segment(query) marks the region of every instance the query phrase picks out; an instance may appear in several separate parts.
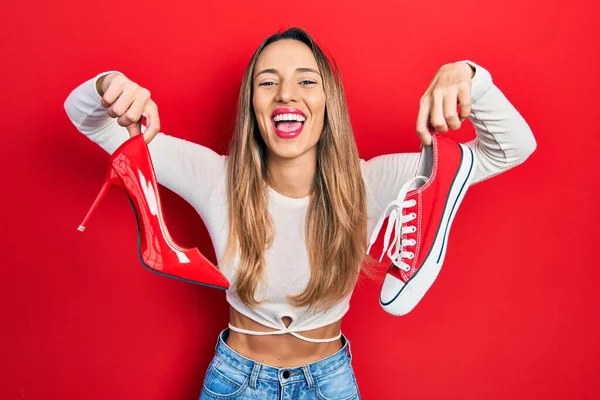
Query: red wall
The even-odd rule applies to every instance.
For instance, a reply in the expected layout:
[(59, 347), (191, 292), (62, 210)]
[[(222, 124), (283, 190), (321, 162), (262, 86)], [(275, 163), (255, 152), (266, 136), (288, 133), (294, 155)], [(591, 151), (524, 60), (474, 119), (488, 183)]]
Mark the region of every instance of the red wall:
[[(490, 69), (496, 82), (531, 125), (539, 147), (525, 164), (470, 189), (456, 218), (444, 269), (431, 291), (412, 313), (400, 318), (387, 315), (376, 302), (381, 281), (361, 283), (342, 327), (353, 343), (355, 368), (364, 399), (599, 399), (599, 263), (595, 252), (599, 218), (598, 56), (598, 21), (593, 18), (592, 1), (368, 1), (353, 5), (343, 1), (264, 2), (220, 1), (211, 6), (197, 2), (71, 2), (5, 3), (0, 24), (2, 145), (0, 324), (0, 399), (196, 399), (218, 333), (229, 321), (223, 293), (161, 277), (145, 270), (137, 261), (135, 219), (123, 192), (111, 192), (83, 235), (76, 230), (103, 180), (107, 155), (73, 128), (62, 106), (71, 89), (103, 70), (119, 69), (150, 90), (160, 109), (163, 131), (224, 152), (231, 133), (236, 98), (244, 67), (257, 44), (267, 35), (290, 24), (304, 27), (336, 57), (342, 70), (361, 155), (366, 159), (386, 152), (418, 151), (419, 142), (414, 130), (419, 99), (439, 65), (466, 57)], [(198, 216), (183, 200), (163, 189), (167, 221), (174, 237), (184, 245), (194, 245), (214, 259), (210, 242)], [(451, 137), (465, 142), (474, 135), (468, 123)]]

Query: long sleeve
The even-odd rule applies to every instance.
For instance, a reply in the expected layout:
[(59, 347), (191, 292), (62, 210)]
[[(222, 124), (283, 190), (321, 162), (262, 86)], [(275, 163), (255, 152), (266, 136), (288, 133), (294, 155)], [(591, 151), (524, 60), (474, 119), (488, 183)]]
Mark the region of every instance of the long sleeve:
[[(470, 61), (466, 61), (477, 69), (472, 82), (471, 94), (472, 106), (469, 118), (475, 128), (476, 138), (465, 144), (474, 150), (477, 166), (472, 185), (506, 171), (522, 163), (533, 153), (537, 146), (533, 133), (524, 119), (494, 83), (488, 70)], [(420, 153), (400, 153), (379, 156), (362, 163), (363, 174), (367, 188), (367, 195), (372, 204), (369, 208), (369, 216), (377, 216), (389, 202), (395, 199), (401, 186), (412, 177), (414, 177), (418, 165)]]
[[(195, 143), (167, 135), (161, 132), (148, 145), (158, 182), (178, 194), (191, 204), (202, 216), (206, 212), (205, 208), (212, 193), (218, 185), (225, 181), (227, 156), (222, 156), (207, 148)], [(109, 72), (104, 72), (83, 83), (71, 92), (64, 103), (66, 113), (77, 130), (111, 154), (125, 141), (130, 137), (126, 128), (118, 125), (117, 119), (109, 116), (106, 109), (101, 104), (101, 97), (96, 90), (96, 80)], [(142, 125), (142, 131), (147, 129)]]

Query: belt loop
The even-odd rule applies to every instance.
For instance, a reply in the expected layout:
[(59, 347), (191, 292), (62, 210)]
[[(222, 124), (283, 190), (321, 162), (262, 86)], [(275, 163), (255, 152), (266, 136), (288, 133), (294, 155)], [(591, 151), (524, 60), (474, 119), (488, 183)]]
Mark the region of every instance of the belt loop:
[(218, 336), (218, 338), (216, 342), (215, 349), (215, 354), (216, 354), (219, 347), (220, 343), (222, 339), (222, 336), (224, 331), (221, 331)]
[(256, 389), (258, 376), (260, 370), (261, 364), (257, 362), (254, 362), (250, 378), (249, 385), (252, 389)]
[(350, 361), (352, 361), (352, 357), (351, 344), (349, 341), (346, 341), (346, 343), (347, 353), (350, 359)]
[(314, 388), (314, 381), (308, 365), (301, 366), (303, 371), (307, 382), (308, 389), (310, 390)]

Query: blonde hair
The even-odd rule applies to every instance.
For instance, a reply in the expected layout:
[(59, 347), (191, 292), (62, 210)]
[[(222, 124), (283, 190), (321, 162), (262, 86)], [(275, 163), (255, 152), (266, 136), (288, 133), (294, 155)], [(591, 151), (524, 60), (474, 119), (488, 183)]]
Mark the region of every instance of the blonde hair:
[(297, 40), (305, 44), (312, 50), (322, 77), (326, 100), (323, 132), (317, 146), (317, 169), (314, 177), (307, 215), (306, 228), (307, 248), (311, 271), (311, 277), (303, 293), (288, 297), (295, 306), (331, 306), (353, 291), (365, 258), (367, 227), (365, 186), (362, 177), (359, 157), (348, 112), (340, 73), (333, 59), (334, 69), (321, 49), (304, 30), (292, 28), (280, 33), (275, 34), (265, 39), (255, 52), (245, 72), (239, 96), (235, 134), (231, 143), (227, 170), (230, 232), (225, 258), (230, 258), (239, 251), (239, 264), (235, 289), (243, 302), (250, 307), (258, 304), (254, 295), (264, 270), (264, 251), (273, 243), (273, 228), (267, 208), (268, 200), (267, 174), (265, 145), (261, 137), (252, 104), (254, 68), (259, 55), (271, 43), (284, 39)]

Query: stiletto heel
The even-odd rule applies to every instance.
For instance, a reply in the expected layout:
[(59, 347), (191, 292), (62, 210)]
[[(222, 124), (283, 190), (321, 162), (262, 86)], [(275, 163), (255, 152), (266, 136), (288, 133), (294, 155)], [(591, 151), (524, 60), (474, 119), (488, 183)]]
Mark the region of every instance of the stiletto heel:
[(138, 254), (142, 265), (151, 271), (164, 276), (219, 289), (229, 289), (229, 283), (225, 276), (207, 259), (195, 248), (187, 249), (180, 246), (173, 240), (166, 227), (162, 213), (162, 208), (156, 178), (147, 146), (142, 135), (137, 135), (123, 143), (111, 156), (109, 169), (104, 183), (99, 193), (78, 229), (84, 231), (89, 221), (99, 204), (109, 191), (111, 186), (117, 186), (124, 189), (130, 201), (135, 215), (138, 228)]
[(107, 176), (99, 193), (96, 198), (85, 217), (84, 216), (83, 222), (79, 225), (78, 230), (82, 232), (84, 231), (91, 217), (97, 208), (100, 203), (104, 198), (109, 191), (111, 186), (122, 186), (121, 180), (118, 177), (116, 172), (111, 165), (108, 172)]

